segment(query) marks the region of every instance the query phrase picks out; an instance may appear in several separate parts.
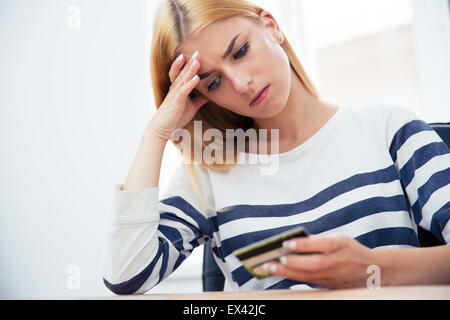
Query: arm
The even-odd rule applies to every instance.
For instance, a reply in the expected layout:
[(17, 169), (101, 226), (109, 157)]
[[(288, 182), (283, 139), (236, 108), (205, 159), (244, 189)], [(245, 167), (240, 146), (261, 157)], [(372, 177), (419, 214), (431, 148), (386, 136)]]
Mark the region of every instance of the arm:
[(399, 128), (393, 137), (389, 150), (403, 188), (404, 193), (411, 207), (410, 211), (415, 224), (431, 232), (443, 243), (450, 243), (450, 227), (449, 223), (450, 213), (450, 152), (447, 146), (432, 128), (422, 120), (413, 119)]
[[(298, 239), (295, 251), (304, 252), (320, 252), (324, 254), (312, 254), (307, 256), (287, 255), (282, 264), (271, 264), (267, 266), (272, 273), (296, 280), (315, 283), (334, 288), (365, 286), (369, 275), (366, 270), (371, 265), (380, 266), (382, 285), (450, 283), (450, 245), (445, 245), (431, 248), (369, 249), (354, 239), (342, 235), (309, 237), (305, 239)], [(417, 225), (431, 232), (444, 243), (450, 243), (450, 153), (448, 148), (431, 127), (404, 108), (396, 108), (389, 119), (387, 127), (387, 146), (397, 171), (405, 195), (410, 205), (411, 217)]]
[[(449, 223), (450, 213), (450, 152), (447, 146), (432, 128), (425, 122), (407, 110), (401, 108), (394, 111), (391, 120), (398, 122), (391, 128), (398, 128), (393, 134), (390, 140), (389, 152), (396, 168), (406, 197), (410, 204), (412, 218), (417, 225), (431, 232), (443, 243), (450, 243), (450, 227)], [(388, 284), (419, 284), (450, 283), (450, 246), (444, 245), (439, 247), (404, 249), (380, 250), (376, 252), (378, 260), (388, 275), (385, 279)], [(405, 119), (400, 122), (395, 119)]]
[(173, 272), (192, 252), (195, 248), (207, 240), (210, 233), (208, 220), (203, 214), (204, 208), (199, 205), (191, 191), (190, 186), (184, 174), (183, 165), (179, 166), (175, 172), (165, 195), (159, 198), (158, 180), (161, 157), (155, 150), (163, 151), (163, 144), (149, 138), (142, 141), (125, 185), (116, 184), (113, 193), (113, 203), (107, 233), (103, 262), (103, 278), (105, 286), (116, 294), (141, 294), (147, 291), (159, 283)]
[(124, 185), (115, 185), (113, 196), (113, 205), (104, 254), (103, 267), (104, 283), (113, 292), (119, 294), (130, 294), (143, 293), (156, 285), (176, 269), (195, 247), (205, 242), (212, 233), (209, 221), (201, 212), (205, 212), (191, 194), (190, 187), (186, 180), (182, 171), (175, 172), (167, 194), (160, 201), (158, 184), (163, 153), (165, 145), (177, 128), (182, 128), (192, 120), (199, 108), (209, 100), (205, 97), (188, 98), (189, 93), (194, 89), (199, 80), (198, 76), (193, 77), (201, 64), (195, 62), (198, 50), (192, 58), (190, 68), (186, 65), (183, 57), (172, 62), (169, 72), (169, 76), (171, 84), (165, 97), (146, 129), (133, 163)]
[(294, 251), (304, 253), (308, 252), (312, 254), (305, 255), (289, 254), (281, 259), (281, 263), (271, 262), (265, 266), (266, 270), (273, 274), (299, 281), (319, 284), (328, 288), (366, 287), (371, 274), (369, 266), (378, 266), (380, 271), (380, 286), (405, 285), (436, 284), (450, 284), (450, 245), (424, 248), (380, 249), (373, 250), (364, 246), (354, 239), (344, 235), (335, 234), (326, 236), (314, 235), (304, 238), (295, 238), (284, 245)]
[(387, 286), (408, 285), (443, 284), (450, 284), (450, 245), (443, 245), (434, 247), (420, 248), (386, 249), (374, 250), (375, 258), (381, 271), (381, 285)]
[(134, 190), (146, 188), (158, 187), (159, 181), (160, 171), (164, 149), (168, 141), (150, 132), (144, 134), (125, 182), (121, 190)]

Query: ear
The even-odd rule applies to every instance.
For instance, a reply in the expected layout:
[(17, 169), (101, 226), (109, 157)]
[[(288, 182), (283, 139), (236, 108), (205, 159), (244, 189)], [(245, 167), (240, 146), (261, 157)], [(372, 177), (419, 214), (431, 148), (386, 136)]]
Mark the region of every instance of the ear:
[(262, 10), (259, 15), (260, 15), (260, 20), (263, 26), (267, 28), (266, 30), (270, 33), (279, 44), (283, 43), (284, 39), (284, 36), (277, 22), (271, 13), (265, 10)]

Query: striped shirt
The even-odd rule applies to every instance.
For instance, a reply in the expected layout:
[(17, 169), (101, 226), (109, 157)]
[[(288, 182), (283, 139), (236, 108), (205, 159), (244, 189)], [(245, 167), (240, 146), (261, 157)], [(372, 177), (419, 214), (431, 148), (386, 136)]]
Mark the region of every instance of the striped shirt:
[(419, 247), (417, 225), (429, 231), (446, 244), (450, 242), (450, 150), (430, 126), (403, 106), (371, 105), (358, 107), (342, 106), (322, 128), (302, 144), (284, 153), (263, 156), (270, 160), (277, 159), (278, 167), (276, 174), (261, 174), (261, 163), (245, 161), (226, 172), (218, 172), (196, 165), (195, 170), (203, 198), (216, 208), (231, 208), (225, 212), (215, 212), (204, 206), (193, 192), (183, 165), (179, 165), (164, 195), (159, 198), (159, 187), (121, 192), (119, 183), (113, 186), (113, 202), (104, 259), (104, 283), (113, 292), (119, 294), (140, 294), (147, 291), (171, 274), (190, 254), (194, 249), (210, 239), (216, 261), (232, 290), (250, 290), (295, 288), (313, 289), (321, 286), (291, 280), (275, 275), (259, 280), (253, 277), (233, 254), (234, 250), (302, 224), (312, 234), (342, 233), (370, 248), (396, 248)]

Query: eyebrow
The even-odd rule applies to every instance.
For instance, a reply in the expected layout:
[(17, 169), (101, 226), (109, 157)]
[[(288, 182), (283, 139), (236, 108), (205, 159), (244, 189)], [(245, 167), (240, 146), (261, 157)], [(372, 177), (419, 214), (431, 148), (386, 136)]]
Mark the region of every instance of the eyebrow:
[[(231, 41), (227, 49), (224, 54), (223, 53), (222, 59), (224, 59), (233, 51), (235, 43), (238, 37), (241, 33), (240, 31)], [(199, 75), (200, 80), (201, 80), (210, 76), (213, 72), (214, 71), (210, 71), (200, 74)]]

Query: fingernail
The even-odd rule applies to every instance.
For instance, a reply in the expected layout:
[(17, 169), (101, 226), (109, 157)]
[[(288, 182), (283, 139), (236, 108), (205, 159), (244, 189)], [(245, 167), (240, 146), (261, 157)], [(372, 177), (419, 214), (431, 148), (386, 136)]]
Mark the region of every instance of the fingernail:
[(180, 62), (182, 60), (183, 54), (181, 54), (177, 57), (176, 61), (177, 59), (177, 62)]
[(283, 248), (287, 248), (293, 250), (297, 249), (296, 248), (296, 242), (294, 241), (284, 241), (282, 244)]
[(193, 60), (196, 59), (199, 53), (198, 50), (196, 50), (192, 57)]
[(276, 264), (264, 263), (262, 267), (265, 271), (274, 272), (278, 271), (277, 270), (277, 266)]
[(191, 80), (191, 82), (195, 82), (198, 77), (197, 73)]
[(281, 264), (286, 265), (287, 261), (287, 260), (286, 256), (281, 256), (283, 257), (279, 257), (281, 258), (279, 259)]

